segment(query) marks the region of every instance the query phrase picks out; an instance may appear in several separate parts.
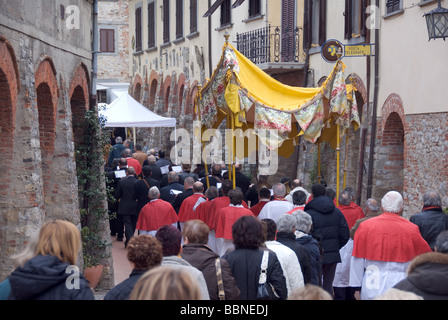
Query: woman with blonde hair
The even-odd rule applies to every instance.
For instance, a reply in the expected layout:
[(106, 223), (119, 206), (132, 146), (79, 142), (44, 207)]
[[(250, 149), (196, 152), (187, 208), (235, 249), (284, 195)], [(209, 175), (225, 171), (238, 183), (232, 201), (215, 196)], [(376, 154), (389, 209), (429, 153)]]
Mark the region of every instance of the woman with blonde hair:
[(202, 295), (199, 287), (193, 280), (189, 273), (183, 269), (161, 266), (150, 270), (141, 277), (132, 290), (129, 300), (198, 300), (202, 300)]
[(87, 281), (79, 271), (76, 264), (81, 248), (81, 239), (80, 232), (74, 224), (67, 221), (57, 220), (52, 220), (44, 224), (40, 230), (35, 249), (34, 257), (29, 260), (22, 266), (13, 271), (9, 278), (11, 289), (10, 300), (94, 300), (93, 293), (89, 286)]

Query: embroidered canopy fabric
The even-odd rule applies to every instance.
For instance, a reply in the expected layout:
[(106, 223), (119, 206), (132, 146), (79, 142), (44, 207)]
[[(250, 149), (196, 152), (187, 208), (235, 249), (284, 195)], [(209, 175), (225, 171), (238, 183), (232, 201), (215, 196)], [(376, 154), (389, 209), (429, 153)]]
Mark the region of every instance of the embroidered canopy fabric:
[[(319, 138), (335, 147), (337, 123), (341, 129), (341, 137), (352, 125), (356, 131), (360, 125), (358, 110), (353, 92), (355, 88), (351, 85), (345, 85), (344, 73), (345, 65), (339, 60), (323, 85), (317, 88), (292, 87), (279, 82), (264, 72), (238, 51), (227, 41), (223, 48), (222, 57), (210, 80), (199, 92), (195, 102), (196, 107), (203, 129), (217, 128), (227, 116), (228, 121), (233, 118), (233, 125), (227, 124), (229, 128), (251, 128), (258, 137), (270, 150), (280, 149), (279, 154), (287, 155), (293, 152), (299, 136), (313, 143), (317, 142)], [(266, 135), (266, 130), (270, 131), (271, 135)]]

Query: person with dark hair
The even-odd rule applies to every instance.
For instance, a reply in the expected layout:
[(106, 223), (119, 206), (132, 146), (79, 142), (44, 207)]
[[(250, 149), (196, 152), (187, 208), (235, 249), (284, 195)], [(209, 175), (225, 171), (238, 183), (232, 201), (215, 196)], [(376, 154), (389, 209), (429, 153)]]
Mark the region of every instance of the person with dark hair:
[(210, 299), (206, 282), (202, 272), (193, 266), (185, 260), (179, 257), (182, 251), (181, 243), (182, 241), (182, 234), (179, 229), (171, 225), (167, 225), (160, 228), (157, 232), (155, 237), (161, 242), (162, 246), (163, 255), (162, 266), (167, 266), (175, 268), (180, 268), (189, 272), (192, 277), (199, 286), (201, 291), (203, 300), (208, 300)]
[(267, 187), (263, 187), (259, 190), (258, 195), (258, 199), (259, 199), (258, 203), (250, 208), (250, 209), (255, 216), (258, 217), (261, 211), (268, 202), (271, 201), (271, 194), (270, 189), (266, 188)]
[(439, 234), (434, 242), (434, 252), (423, 254), (416, 257), (410, 264), (407, 270), (407, 278), (398, 283), (394, 288), (414, 293), (426, 300), (448, 300), (448, 231), (446, 230)]
[(266, 249), (261, 248), (264, 241), (263, 228), (260, 220), (253, 216), (243, 216), (236, 221), (232, 227), (232, 234), (235, 250), (230, 252), (223, 256), (223, 259), (227, 260), (230, 266), (240, 292), (239, 300), (256, 300), (260, 276), (260, 271), (265, 250), (268, 259), (266, 273), (268, 288), (271, 292), (272, 299), (286, 300), (287, 296), (287, 291), (286, 282), (281, 265), (275, 253)]
[(140, 235), (132, 238), (129, 242), (127, 248), (127, 259), (132, 264), (133, 269), (129, 277), (125, 280), (111, 289), (104, 298), (104, 300), (128, 300), (131, 293), (136, 283), (144, 273), (161, 264), (163, 256), (162, 250), (162, 246), (158, 240), (151, 236), (147, 235)]
[[(222, 184), (223, 180), (222, 175), (222, 168), (220, 164), (213, 164), (210, 169), (211, 169), (210, 175), (207, 177), (203, 177), (200, 181), (203, 183), (205, 191), (209, 187), (213, 186), (218, 188), (218, 184)], [(208, 177), (208, 185), (207, 183), (207, 179)]]
[[(260, 201), (260, 197), (259, 199), (261, 189), (266, 189), (269, 191), (272, 187), (272, 186), (268, 181), (268, 176), (266, 175), (259, 175), (257, 182), (258, 183), (252, 184), (250, 185), (247, 191), (245, 196), (246, 200), (250, 205), (250, 209), (251, 208), (255, 207)], [(269, 193), (269, 201), (271, 196)], [(259, 213), (260, 212), (258, 212), (257, 217)]]
[(148, 156), (144, 151), (143, 153), (142, 148), (140, 144), (136, 144), (135, 147), (136, 151), (132, 154), (132, 158), (136, 159), (140, 164), (143, 169), (144, 166), (144, 162), (148, 160)]
[(264, 219), (260, 221), (266, 225), (266, 239), (265, 244), (268, 249), (274, 252), (277, 256), (281, 265), (286, 282), (288, 292), (288, 296), (293, 290), (302, 287), (305, 285), (301, 266), (297, 256), (293, 250), (289, 247), (282, 243), (276, 240), (277, 230), (277, 225), (275, 221), (271, 219)]
[(165, 201), (169, 202), (172, 206), (173, 205), (176, 198), (176, 194), (179, 192), (183, 192), (184, 190), (184, 185), (180, 183), (180, 178), (178, 173), (174, 171), (172, 171), (168, 173), (167, 178), (168, 185), (161, 188), (160, 191), (160, 198)]
[(192, 195), (185, 199), (182, 203), (178, 214), (181, 230), (182, 231), (184, 224), (188, 221), (197, 219), (196, 204), (201, 202), (206, 201), (203, 193), (204, 187), (202, 183), (198, 181), (193, 184), (193, 195)]
[[(209, 237), (209, 228), (202, 220), (190, 220), (185, 223), (183, 230), (183, 241), (184, 245), (182, 249), (181, 257), (202, 272), (207, 283), (208, 291), (210, 296), (210, 300), (237, 300), (240, 292), (237, 286), (228, 262), (220, 257), (207, 245)], [(222, 286), (218, 285), (221, 280)]]
[(307, 196), (305, 192), (301, 190), (298, 190), (293, 193), (292, 197), (294, 208), (288, 212), (286, 213), (291, 214), (297, 210), (301, 210), (303, 211), (306, 205), (306, 202)]
[(134, 186), (134, 197), (137, 201), (137, 216), (138, 216), (142, 208), (149, 202), (148, 193), (151, 188), (154, 187), (160, 188), (160, 182), (156, 180), (151, 178), (152, 171), (150, 166), (145, 166), (142, 168), (143, 178), (137, 181)]
[(341, 262), (339, 250), (347, 243), (350, 238), (350, 231), (346, 219), (340, 210), (336, 208), (333, 200), (326, 195), (326, 188), (322, 184), (316, 183), (311, 187), (313, 198), (305, 207), (305, 211), (312, 217), (313, 223), (313, 229), (311, 234), (315, 239), (320, 239), (323, 252), (322, 268), (323, 274), (323, 288), (329, 292), (333, 297), (333, 281), (337, 263)]
[(424, 239), (430, 246), (432, 250), (434, 250), (435, 242), (438, 235), (443, 231), (448, 230), (448, 215), (443, 212), (442, 207), (442, 199), (439, 193), (435, 190), (431, 190), (423, 195), (423, 207), (422, 212), (416, 214), (411, 217), (410, 221), (418, 226), (421, 234)]
[[(353, 248), (353, 241), (350, 237), (349, 241), (340, 249), (341, 262), (337, 264), (333, 283), (334, 295), (334, 300), (356, 300), (355, 296), (355, 292), (361, 289), (357, 287), (351, 287), (349, 283), (350, 270), (350, 266)], [(364, 213), (361, 207), (357, 205), (353, 202), (353, 195), (349, 188), (346, 188), (339, 196), (338, 201), (339, 205), (337, 207), (343, 214), (347, 222), (349, 230), (355, 225), (356, 221), (365, 217)]]
[(335, 192), (334, 188), (330, 187), (326, 187), (326, 190), (325, 195), (329, 197), (330, 198), (335, 201), (336, 195), (336, 190)]
[(204, 222), (208, 226), (210, 230), (208, 234), (209, 239), (207, 244), (208, 244), (212, 251), (216, 251), (215, 238), (215, 230), (211, 230), (211, 227), (209, 219), (210, 211), (214, 200), (219, 197), (219, 192), (217, 188), (212, 186), (213, 187), (208, 188), (205, 194), (206, 201), (203, 202), (198, 205), (195, 210), (196, 210), (198, 219)]
[[(213, 200), (213, 202), (210, 207), (210, 211), (207, 217), (207, 220), (205, 221), (210, 228), (211, 229), (211, 233), (216, 232), (216, 227), (218, 219), (217, 212), (222, 208), (228, 207), (230, 204), (230, 200), (228, 196), (229, 191), (233, 189), (233, 182), (230, 180), (224, 180), (221, 187), (221, 191), (223, 195)], [(248, 208), (247, 204), (243, 201), (242, 203), (243, 207)]]
[(164, 167), (172, 165), (171, 164), (171, 162), (169, 160), (165, 159), (165, 151), (161, 150), (160, 149), (158, 153), (159, 157), (159, 160), (156, 161), (156, 165), (160, 168)]
[(128, 167), (126, 171), (126, 178), (121, 179), (118, 183), (117, 188), (115, 191), (115, 198), (119, 200), (117, 215), (118, 219), (118, 237), (124, 237), (120, 233), (124, 228), (125, 238), (126, 236), (125, 244), (125, 248), (129, 241), (134, 235), (136, 225), (138, 217), (137, 208), (137, 203), (134, 197), (134, 187), (137, 180), (135, 177), (135, 169), (132, 167)]
[(253, 216), (253, 213), (248, 209), (243, 207), (242, 203), (243, 199), (243, 192), (239, 189), (234, 189), (229, 191), (230, 206), (220, 209), (217, 213), (217, 218), (216, 231), (215, 235), (216, 239), (215, 241), (217, 253), (222, 256), (228, 249), (233, 249), (232, 226), (240, 217), (247, 215)]

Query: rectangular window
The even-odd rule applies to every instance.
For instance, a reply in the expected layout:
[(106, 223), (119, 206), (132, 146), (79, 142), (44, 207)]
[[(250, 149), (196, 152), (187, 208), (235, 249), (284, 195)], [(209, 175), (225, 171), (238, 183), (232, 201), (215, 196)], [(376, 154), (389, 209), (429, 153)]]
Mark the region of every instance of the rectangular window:
[(398, 11), (402, 9), (401, 6), (401, 0), (386, 0), (386, 14), (392, 13)]
[(198, 5), (197, 0), (190, 0), (190, 34), (192, 34), (198, 31), (197, 29), (198, 17)]
[(221, 5), (221, 26), (231, 25), (231, 0), (224, 0)]
[(305, 9), (304, 32), (304, 46), (308, 49), (315, 45), (319, 46), (323, 45), (326, 40), (326, 10), (327, 4), (326, 0), (305, 0)]
[(135, 48), (136, 52), (142, 51), (142, 9), (141, 7), (137, 7), (135, 11)]
[(163, 3), (163, 43), (165, 44), (170, 42), (170, 4), (169, 6), (170, 1), (168, 0), (164, 0)]
[(103, 53), (115, 53), (115, 30), (113, 29), (105, 29), (101, 28), (100, 31), (100, 51)]
[(254, 17), (260, 16), (261, 14), (261, 0), (250, 0), (249, 5), (249, 18)]
[(346, 39), (350, 39), (355, 37), (364, 36), (366, 35), (366, 26), (365, 22), (367, 19), (367, 10), (368, 0), (345, 0), (345, 14), (344, 12), (345, 20), (345, 30), (344, 34)]
[(180, 39), (183, 38), (183, 25), (184, 9), (183, 11), (184, 1), (182, 0), (176, 0), (176, 39)]
[(156, 16), (155, 5), (155, 1), (151, 1), (153, 2), (148, 3), (148, 48), (154, 48), (156, 45)]

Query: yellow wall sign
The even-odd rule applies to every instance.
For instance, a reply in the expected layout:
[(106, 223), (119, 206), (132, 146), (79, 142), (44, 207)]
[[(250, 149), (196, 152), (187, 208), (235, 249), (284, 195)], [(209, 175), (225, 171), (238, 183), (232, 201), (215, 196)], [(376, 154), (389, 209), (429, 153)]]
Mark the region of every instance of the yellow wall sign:
[(363, 44), (359, 45), (345, 45), (344, 56), (347, 57), (368, 56), (372, 55), (372, 48), (371, 44)]

